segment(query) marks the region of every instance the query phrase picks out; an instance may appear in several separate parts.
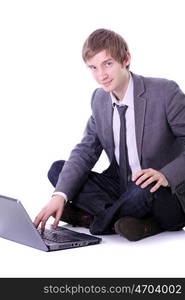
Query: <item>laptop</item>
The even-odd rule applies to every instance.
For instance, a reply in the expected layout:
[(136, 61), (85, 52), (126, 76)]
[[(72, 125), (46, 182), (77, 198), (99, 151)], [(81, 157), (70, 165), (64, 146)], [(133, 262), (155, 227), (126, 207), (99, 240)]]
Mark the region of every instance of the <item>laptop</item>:
[(88, 234), (80, 233), (66, 228), (62, 226), (58, 226), (56, 229), (48, 228), (42, 234), (40, 229), (36, 229), (31, 219), (20, 201), (16, 199), (5, 196), (0, 195), (0, 237), (22, 244), (41, 250), (46, 251), (52, 251), (72, 248), (86, 246), (100, 243), (102, 239), (98, 237)]

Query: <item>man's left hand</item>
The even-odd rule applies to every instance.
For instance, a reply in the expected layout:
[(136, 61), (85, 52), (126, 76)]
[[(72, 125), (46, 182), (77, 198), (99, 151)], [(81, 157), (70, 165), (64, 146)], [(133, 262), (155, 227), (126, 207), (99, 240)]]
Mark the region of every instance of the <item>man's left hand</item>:
[(145, 188), (149, 185), (154, 182), (156, 182), (156, 183), (150, 190), (151, 194), (160, 188), (160, 186), (166, 187), (169, 186), (168, 180), (166, 178), (162, 173), (158, 171), (151, 168), (148, 169), (145, 169), (137, 171), (132, 177), (132, 181), (135, 181), (136, 185), (141, 185), (141, 188)]

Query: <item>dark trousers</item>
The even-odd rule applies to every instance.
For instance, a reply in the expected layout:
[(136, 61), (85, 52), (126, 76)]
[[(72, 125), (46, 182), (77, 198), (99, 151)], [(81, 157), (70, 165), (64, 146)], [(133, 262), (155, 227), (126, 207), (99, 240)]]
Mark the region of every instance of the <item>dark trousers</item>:
[[(82, 209), (94, 217), (94, 220), (90, 228), (91, 234), (102, 234), (110, 231), (109, 230), (118, 219), (125, 216), (130, 216), (138, 218), (144, 218), (152, 215), (159, 223), (163, 230), (181, 230), (185, 225), (185, 214), (182, 209), (180, 203), (175, 194), (172, 194), (170, 188), (160, 187), (155, 193), (150, 193), (151, 186), (143, 189), (138, 186), (133, 182), (129, 182), (127, 189), (123, 194), (120, 190), (119, 168), (115, 160), (109, 168), (100, 174), (92, 171), (89, 173), (87, 181), (83, 185), (77, 195), (68, 204)], [(55, 186), (65, 161), (60, 160), (53, 163), (48, 173), (48, 177), (53, 186)]]

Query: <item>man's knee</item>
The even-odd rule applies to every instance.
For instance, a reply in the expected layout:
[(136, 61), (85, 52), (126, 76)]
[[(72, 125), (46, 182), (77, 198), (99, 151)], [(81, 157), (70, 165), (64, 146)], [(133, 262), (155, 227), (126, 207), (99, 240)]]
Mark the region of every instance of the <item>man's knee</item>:
[(147, 200), (146, 199), (150, 202), (152, 201), (153, 197), (152, 193), (150, 192), (151, 186), (149, 186), (145, 188), (141, 188), (141, 186), (140, 185), (136, 185), (136, 183), (134, 182), (129, 182), (126, 193), (127, 193), (133, 197), (131, 198), (135, 197), (137, 199), (143, 199)]
[(138, 186), (133, 182), (128, 183), (128, 187), (126, 192), (122, 194), (121, 198), (124, 200), (120, 212), (123, 216), (127, 215), (140, 218), (150, 213), (151, 212), (151, 208), (152, 196), (148, 189), (143, 189), (139, 186)]
[(54, 164), (53, 162), (49, 170), (47, 176), (48, 174), (48, 178), (50, 182), (51, 182), (53, 186), (56, 186), (58, 179), (60, 173), (64, 165), (65, 161), (63, 160), (57, 160), (59, 161), (55, 161)]

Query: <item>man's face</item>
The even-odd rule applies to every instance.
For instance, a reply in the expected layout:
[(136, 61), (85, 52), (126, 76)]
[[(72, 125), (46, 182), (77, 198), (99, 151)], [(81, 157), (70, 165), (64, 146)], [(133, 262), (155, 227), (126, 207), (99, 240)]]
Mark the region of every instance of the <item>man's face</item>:
[(94, 78), (102, 87), (105, 91), (109, 92), (113, 92), (120, 100), (124, 95), (124, 91), (126, 90), (128, 83), (129, 73), (126, 67), (129, 65), (130, 61), (130, 57), (129, 52), (126, 59), (122, 65), (113, 58), (111, 56), (106, 50), (102, 50), (90, 59), (86, 61), (86, 63), (91, 70)]

